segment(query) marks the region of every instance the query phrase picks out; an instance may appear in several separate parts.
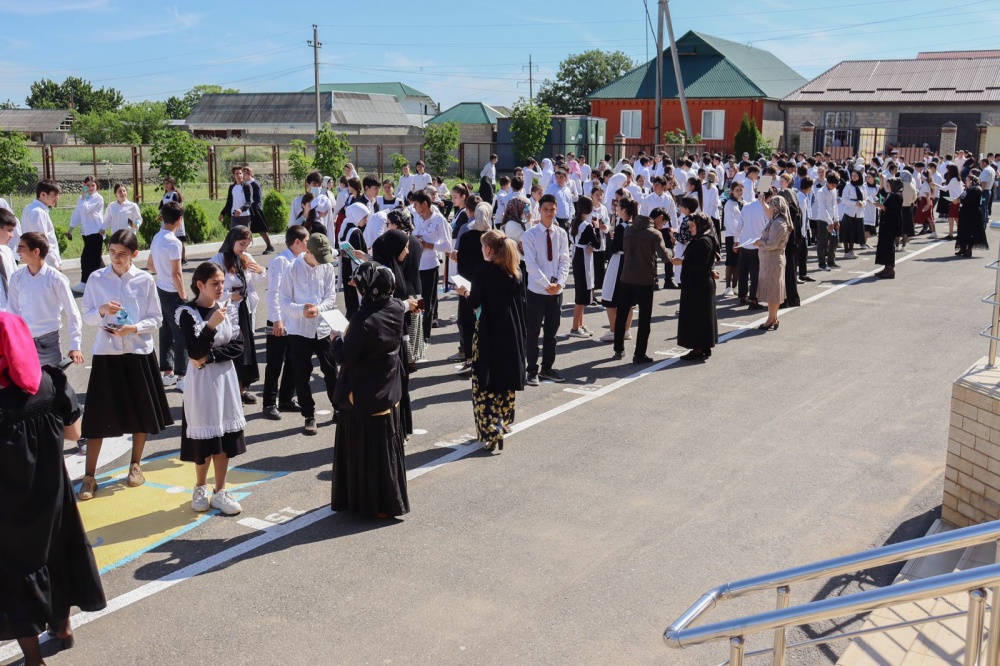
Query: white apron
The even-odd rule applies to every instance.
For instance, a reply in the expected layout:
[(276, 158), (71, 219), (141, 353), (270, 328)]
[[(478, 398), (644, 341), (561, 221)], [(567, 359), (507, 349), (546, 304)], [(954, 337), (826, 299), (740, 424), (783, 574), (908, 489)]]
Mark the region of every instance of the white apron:
[(610, 258), (602, 287), (602, 300), (608, 303), (613, 303), (618, 280), (619, 265), (621, 263), (623, 252), (616, 252)]
[[(210, 363), (198, 369), (189, 358), (183, 392), (183, 405), (186, 422), (186, 435), (193, 439), (209, 439), (245, 429), (246, 423), (242, 403), (239, 382), (234, 364), (229, 360), (219, 363)], [(212, 347), (218, 347), (230, 342), (239, 330), (237, 307), (229, 303), (226, 320), (218, 326)], [(181, 313), (185, 311), (191, 314), (195, 322), (195, 331), (198, 335), (206, 325), (197, 307), (186, 305), (176, 309), (176, 320), (179, 325)]]

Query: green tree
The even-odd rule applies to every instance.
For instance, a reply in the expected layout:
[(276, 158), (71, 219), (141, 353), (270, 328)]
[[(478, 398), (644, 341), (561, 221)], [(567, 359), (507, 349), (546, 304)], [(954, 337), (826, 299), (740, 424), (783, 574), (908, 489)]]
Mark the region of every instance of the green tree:
[(343, 173), (343, 167), (348, 161), (347, 157), (351, 149), (346, 133), (339, 134), (332, 129), (331, 125), (327, 123), (317, 133), (314, 140), (315, 154), (313, 161), (313, 168), (320, 171), (323, 175), (338, 179)]
[(197, 177), (201, 162), (206, 159), (206, 143), (195, 138), (186, 132), (175, 130), (163, 130), (152, 142), (150, 162), (151, 166), (159, 170), (161, 177), (172, 177), (179, 183), (190, 183)]
[(32, 83), (29, 95), (26, 99), (27, 107), (34, 109), (74, 109), (82, 115), (95, 111), (116, 111), (123, 105), (124, 98), (120, 91), (113, 88), (94, 88), (90, 82), (78, 77), (68, 77), (60, 84), (46, 78)]
[(740, 127), (734, 138), (734, 153), (738, 159), (745, 152), (749, 154), (751, 158), (755, 157), (762, 142), (762, 138), (755, 121), (749, 117), (745, 112)]
[(392, 153), (389, 158), (393, 168), (393, 172), (397, 183), (402, 174), (402, 170), (403, 166), (409, 164), (409, 160), (402, 153)]
[(181, 97), (172, 96), (166, 100), (166, 108), (167, 116), (172, 119), (182, 119), (187, 118), (191, 111), (203, 95), (208, 94), (232, 94), (239, 93), (239, 89), (225, 88), (219, 85), (196, 85)]
[(450, 153), (459, 147), (460, 135), (460, 128), (458, 123), (454, 121), (450, 121), (443, 123), (426, 125), (423, 147), (427, 152), (427, 162), (431, 168), (431, 172), (442, 177), (446, 174), (450, 165), (459, 161)]
[(312, 169), (312, 162), (306, 154), (306, 142), (302, 140), (293, 140), (289, 142), (290, 150), (288, 157), (289, 173), (298, 183), (303, 183), (305, 179)]
[(151, 144), (158, 134), (167, 127), (167, 119), (166, 106), (164, 102), (145, 101), (127, 105), (117, 113), (121, 127), (121, 135), (115, 140), (122, 143), (139, 144)]
[(0, 103), (0, 110), (10, 110), (19, 108), (18, 104), (9, 98), (5, 101)]
[(277, 191), (271, 190), (264, 196), (262, 204), (263, 212), (266, 221), (271, 234), (282, 234), (287, 230), (290, 213), (290, 208), (284, 197)]
[(551, 129), (551, 118), (552, 114), (548, 106), (544, 103), (532, 104), (522, 97), (514, 106), (511, 113), (511, 132), (518, 158), (523, 160), (536, 155), (541, 151), (545, 144), (547, 136)]
[(26, 144), (27, 138), (22, 134), (15, 132), (0, 133), (0, 193), (11, 194), (25, 189), (35, 177), (35, 170), (30, 161), (30, 154)]
[(70, 131), (79, 142), (86, 144), (108, 144), (121, 142), (123, 134), (121, 119), (115, 111), (93, 111), (86, 114), (79, 115), (72, 124)]
[(621, 51), (610, 52), (595, 49), (571, 56), (561, 62), (555, 80), (547, 79), (543, 81), (535, 98), (538, 102), (547, 104), (554, 114), (587, 114), (591, 111), (588, 98), (592, 93), (624, 75), (635, 68), (636, 64), (627, 54)]

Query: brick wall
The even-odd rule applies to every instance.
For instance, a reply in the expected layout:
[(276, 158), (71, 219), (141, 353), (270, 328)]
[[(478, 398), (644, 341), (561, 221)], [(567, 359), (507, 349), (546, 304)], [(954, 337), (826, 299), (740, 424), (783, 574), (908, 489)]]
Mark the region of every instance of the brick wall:
[(953, 525), (963, 527), (1000, 518), (1000, 392), (996, 382), (1000, 377), (998, 370), (985, 370), (985, 360), (976, 365), (953, 385), (946, 472), (943, 497), (942, 518)]

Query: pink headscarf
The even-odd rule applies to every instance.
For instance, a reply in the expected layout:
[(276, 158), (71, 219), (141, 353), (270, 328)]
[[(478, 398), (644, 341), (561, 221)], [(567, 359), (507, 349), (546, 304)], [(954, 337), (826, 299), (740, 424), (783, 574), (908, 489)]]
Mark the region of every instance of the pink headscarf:
[(16, 385), (32, 396), (37, 393), (41, 382), (41, 368), (33, 338), (25, 321), (19, 316), (10, 313), (0, 312), (0, 389)]

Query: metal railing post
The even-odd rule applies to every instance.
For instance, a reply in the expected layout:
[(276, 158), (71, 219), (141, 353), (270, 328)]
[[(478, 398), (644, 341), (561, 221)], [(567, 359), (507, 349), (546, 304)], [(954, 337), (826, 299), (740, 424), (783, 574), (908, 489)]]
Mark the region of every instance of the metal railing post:
[[(986, 653), (983, 659), (983, 666), (1000, 666), (1000, 605), (1000, 585), (997, 585), (992, 588), (992, 608), (990, 612), (990, 626)], [(995, 542), (994, 562), (1000, 562), (1000, 541)]]
[[(1000, 303), (1000, 286), (1000, 270), (996, 271), (995, 287), (993, 299), (994, 300), (990, 342), (988, 360), (988, 368), (992, 368), (996, 366), (997, 349), (997, 338), (1000, 331)], [(998, 263), (1000, 263), (1000, 249), (998, 249)]]
[(981, 649), (983, 632), (986, 592), (982, 587), (969, 591), (969, 607), (967, 619), (966, 640), (964, 666), (976, 666)]
[(730, 639), (730, 666), (744, 666), (745, 650), (745, 640), (743, 636)]
[[(772, 662), (773, 666), (785, 666), (786, 660), (786, 628), (782, 627), (775, 630), (774, 635), (774, 645)], [(787, 585), (777, 588), (777, 603), (776, 608), (779, 610), (787, 608), (790, 603), (790, 589)]]

